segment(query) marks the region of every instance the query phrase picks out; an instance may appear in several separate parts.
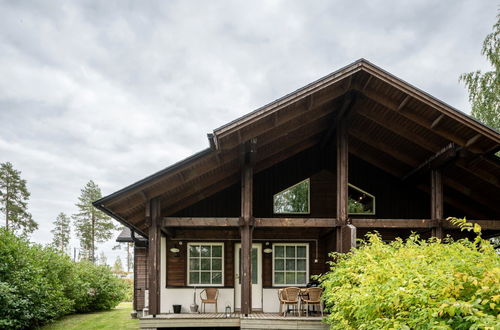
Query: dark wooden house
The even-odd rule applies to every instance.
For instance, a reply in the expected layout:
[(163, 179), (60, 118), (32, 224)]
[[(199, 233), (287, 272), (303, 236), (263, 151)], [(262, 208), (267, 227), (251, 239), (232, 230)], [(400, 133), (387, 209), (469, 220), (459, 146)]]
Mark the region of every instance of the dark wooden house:
[[(369, 231), (377, 230), (387, 241), (417, 231), (423, 238), (464, 235), (445, 220), (448, 216), (465, 217), (481, 225), (486, 237), (500, 234), (500, 159), (494, 154), (500, 150), (499, 133), (365, 60), (361, 59), (300, 89), (214, 130), (208, 137), (210, 147), (98, 201), (93, 204), (131, 229), (132, 233), (147, 238), (147, 244), (136, 248), (136, 274), (135, 309), (142, 310), (148, 300), (149, 314), (161, 319), (161, 314), (172, 312), (172, 304), (182, 304), (182, 312), (188, 312), (193, 300), (194, 288), (219, 287), (218, 313), (228, 306), (244, 315), (257, 312), (270, 313), (278, 311), (277, 289), (284, 286), (305, 286), (313, 275), (326, 272), (329, 251), (347, 252)], [(170, 326), (166, 318), (164, 323), (148, 323), (149, 327)]]

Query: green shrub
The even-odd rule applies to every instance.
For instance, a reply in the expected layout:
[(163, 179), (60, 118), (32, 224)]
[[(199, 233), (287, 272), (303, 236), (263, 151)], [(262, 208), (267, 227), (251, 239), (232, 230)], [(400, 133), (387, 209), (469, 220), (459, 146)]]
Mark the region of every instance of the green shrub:
[(0, 328), (20, 329), (37, 327), (63, 315), (76, 311), (93, 311), (113, 308), (121, 301), (125, 293), (126, 286), (121, 280), (113, 276), (108, 268), (103, 266), (97, 266), (84, 262), (74, 263), (67, 255), (61, 254), (50, 248), (31, 243), (1, 228), (0, 237)]
[[(324, 297), (329, 315), (325, 320), (334, 329), (500, 329), (500, 258), (489, 243), (478, 236), (474, 242), (465, 239), (454, 241), (449, 238), (445, 240), (446, 245), (435, 239), (427, 241), (419, 239), (418, 235), (413, 235), (405, 241), (399, 239), (390, 243), (384, 243), (378, 234), (368, 234), (367, 239), (360, 247), (345, 255), (333, 253), (336, 263), (332, 263), (330, 272), (322, 276), (322, 285), (325, 289)], [(462, 227), (472, 230), (472, 225), (464, 224), (466, 220), (457, 220)], [(474, 226), (474, 231), (480, 234), (480, 228)]]
[(126, 291), (125, 295), (123, 299), (124, 302), (132, 302), (133, 299), (134, 283), (133, 279), (127, 278), (121, 280), (126, 284)]

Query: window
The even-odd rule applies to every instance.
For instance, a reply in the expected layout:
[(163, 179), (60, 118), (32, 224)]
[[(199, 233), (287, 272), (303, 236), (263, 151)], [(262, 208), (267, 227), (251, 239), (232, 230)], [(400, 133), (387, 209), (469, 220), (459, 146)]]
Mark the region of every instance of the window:
[(307, 284), (309, 277), (309, 262), (308, 243), (302, 244), (273, 244), (273, 286), (302, 286)]
[(188, 243), (188, 285), (219, 286), (223, 286), (223, 259), (224, 261), (223, 243)]
[(371, 215), (375, 214), (375, 197), (367, 192), (351, 184), (348, 184), (348, 197), (349, 195), (348, 204), (348, 214), (366, 214)]
[(273, 206), (275, 214), (306, 214), (310, 213), (309, 201), (310, 199), (310, 180), (306, 179), (278, 193), (273, 196)]

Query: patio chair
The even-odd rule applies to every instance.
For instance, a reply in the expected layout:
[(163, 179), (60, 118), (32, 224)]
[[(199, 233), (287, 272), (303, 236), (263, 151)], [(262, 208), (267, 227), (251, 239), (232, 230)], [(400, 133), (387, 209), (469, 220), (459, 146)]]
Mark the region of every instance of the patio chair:
[[(202, 312), (205, 313), (206, 309), (206, 304), (215, 304), (215, 313), (217, 313), (218, 309), (217, 309), (218, 289), (216, 288), (206, 288), (200, 292), (200, 296), (202, 307)], [(205, 298), (203, 297), (203, 293), (205, 293)]]
[(321, 314), (323, 317), (323, 305), (321, 299), (321, 297), (323, 289), (319, 287), (315, 287), (311, 288), (307, 288), (307, 296), (301, 299), (304, 304), (305, 302), (306, 308), (305, 307), (306, 313), (306, 318), (309, 314), (309, 305), (319, 305), (320, 307)]
[(283, 301), (283, 305), (287, 305), (283, 313), (283, 316), (287, 316), (286, 315), (290, 307), (291, 306), (295, 306), (295, 311), (299, 311), (298, 312), (299, 317), (301, 313), (300, 310), (300, 304), (301, 302), (299, 298), (300, 290), (300, 288), (294, 287), (288, 287), (283, 289), (283, 294), (282, 298), (284, 298)]
[(278, 289), (277, 294), (278, 292), (279, 306), (279, 314), (282, 314), (282, 310), (284, 303), (285, 305), (286, 297), (284, 291), (284, 289)]

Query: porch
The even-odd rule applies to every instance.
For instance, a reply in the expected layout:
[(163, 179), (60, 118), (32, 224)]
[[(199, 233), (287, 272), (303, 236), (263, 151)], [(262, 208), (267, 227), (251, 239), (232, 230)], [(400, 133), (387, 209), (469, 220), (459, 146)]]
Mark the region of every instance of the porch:
[(328, 329), (328, 326), (322, 322), (322, 317), (312, 316), (306, 317), (288, 316), (284, 317), (277, 313), (271, 313), (255, 312), (246, 316), (237, 312), (227, 317), (224, 313), (184, 314), (159, 314), (155, 317), (151, 316), (147, 316), (140, 318), (140, 329), (146, 329), (169, 328), (194, 328), (198, 327), (209, 328), (217, 328), (221, 327), (243, 329)]

